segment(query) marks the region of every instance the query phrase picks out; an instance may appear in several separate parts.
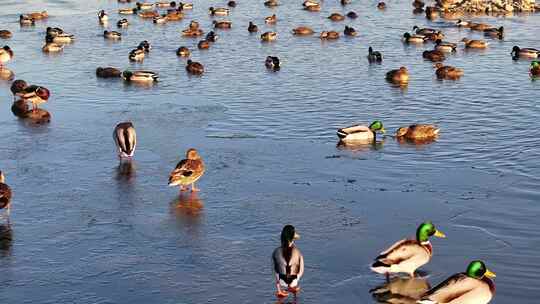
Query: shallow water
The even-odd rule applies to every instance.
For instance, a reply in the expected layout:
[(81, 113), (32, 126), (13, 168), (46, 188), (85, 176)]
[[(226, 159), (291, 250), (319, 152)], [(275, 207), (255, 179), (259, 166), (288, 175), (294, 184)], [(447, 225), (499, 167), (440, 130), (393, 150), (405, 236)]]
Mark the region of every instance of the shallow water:
[[(234, 29), (218, 32), (220, 39), (209, 51), (193, 50), (193, 58), (204, 63), (207, 71), (203, 77), (187, 77), (183, 61), (173, 53), (181, 45), (195, 47), (197, 40), (181, 38), (179, 32), (195, 17), (206, 30), (211, 24), (205, 8), (220, 3), (201, 0), (183, 21), (160, 26), (128, 15), (131, 25), (120, 43), (103, 42), (96, 14), (101, 7), (111, 14), (110, 28), (115, 29), (117, 3), (113, 1), (3, 1), (0, 23), (15, 34), (7, 43), (17, 56), (8, 65), (20, 78), (49, 87), (53, 96), (44, 107), (54, 115), (50, 126), (34, 127), (19, 121), (10, 113), (9, 83), (0, 82), (0, 166), (14, 192), (11, 230), (3, 225), (0, 246), (0, 297), (3, 303), (274, 303), (270, 258), (283, 224), (294, 223), (303, 238), (297, 242), (306, 257), (306, 273), (298, 303), (374, 302), (368, 291), (384, 282), (382, 277), (370, 272), (368, 266), (379, 251), (401, 237), (412, 235), (419, 222), (431, 219), (449, 238), (433, 241), (436, 256), (422, 271), (432, 286), (454, 272), (463, 271), (470, 259), (483, 259), (496, 274), (497, 294), (492, 303), (535, 303), (538, 297), (540, 230), (538, 141), (534, 131), (539, 128), (539, 82), (530, 81), (527, 61), (512, 61), (509, 54), (513, 45), (539, 48), (540, 15), (477, 19), (507, 28), (505, 41), (492, 41), (489, 49), (482, 52), (458, 52), (445, 62), (465, 69), (465, 75), (460, 81), (436, 81), (431, 63), (423, 60), (420, 53), (427, 47), (404, 46), (398, 38), (414, 25), (443, 27), (449, 41), (482, 36), (455, 28), (442, 21), (429, 22), (421, 15), (412, 15), (410, 3), (389, 2), (387, 11), (377, 11), (374, 1), (356, 1), (344, 9), (335, 1), (325, 1), (321, 13), (302, 12), (299, 1), (271, 9), (252, 1), (240, 1), (230, 16)], [(436, 123), (442, 127), (440, 140), (428, 145), (400, 144), (388, 136), (382, 144), (351, 150), (336, 148), (336, 128), (381, 118), (388, 130), (414, 122)], [(208, 168), (198, 196), (177, 196), (177, 190), (166, 187), (168, 173), (189, 147), (199, 148)], [(162, 82), (151, 88), (127, 86), (118, 81), (96, 80), (95, 67), (109, 65), (133, 69), (145, 68), (159, 72)], [(111, 135), (116, 122), (131, 119), (137, 128), (139, 143), (133, 168), (119, 168)], [(358, 38), (323, 43), (317, 38), (292, 37), (289, 30), (304, 23), (318, 31), (352, 25), (360, 32)], [(40, 52), (45, 26), (60, 26), (78, 39), (58, 56), (46, 56)], [(411, 81), (405, 91), (384, 82), (385, 72), (405, 64), (411, 72)], [(18, 13), (46, 9), (52, 17), (32, 28), (19, 28)], [(245, 29), (251, 19), (263, 30), (276, 28), (280, 36), (275, 43), (263, 44)], [(129, 64), (127, 53), (145, 38), (154, 46), (144, 64)], [(335, 24), (324, 18), (332, 12), (356, 10), (361, 18)], [(365, 56), (369, 44), (384, 53), (383, 65), (368, 65)], [(284, 65), (278, 73), (265, 71), (264, 59), (267, 55), (279, 55)], [(275, 27), (265, 26), (262, 18), (275, 12), (279, 19)]]

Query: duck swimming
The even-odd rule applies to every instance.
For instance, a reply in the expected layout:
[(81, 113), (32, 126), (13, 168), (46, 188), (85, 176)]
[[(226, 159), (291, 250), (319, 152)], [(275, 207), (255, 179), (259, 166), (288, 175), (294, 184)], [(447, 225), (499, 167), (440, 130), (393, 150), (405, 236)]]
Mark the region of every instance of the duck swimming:
[(208, 32), (205, 38), (206, 41), (214, 43), (217, 41), (218, 37), (218, 35), (216, 35), (214, 31), (209, 31), (211, 32)]
[(369, 62), (372, 63), (376, 62), (378, 63), (382, 62), (382, 55), (381, 53), (377, 51), (373, 51), (372, 47), (370, 46), (368, 50), (368, 55), (367, 57)]
[(137, 142), (136, 136), (136, 132), (132, 122), (122, 122), (117, 124), (114, 130), (113, 135), (114, 140), (117, 148), (118, 157), (121, 159), (131, 159), (134, 154)]
[(49, 16), (46, 10), (41, 12), (32, 12), (28, 14), (29, 17), (35, 20), (38, 20), (47, 19)]
[(275, 41), (277, 38), (277, 33), (275, 32), (265, 32), (260, 36), (261, 40), (266, 42)]
[(347, 13), (346, 16), (351, 19), (355, 19), (358, 18), (358, 14), (356, 12), (352, 11), (351, 11)]
[(32, 18), (26, 15), (20, 15), (19, 18), (19, 22), (21, 26), (34, 26), (35, 24), (35, 19)]
[(339, 32), (333, 31), (322, 31), (320, 35), (320, 39), (331, 40), (339, 39), (340, 35)]
[(2, 66), (0, 66), (0, 80), (8, 80), (8, 81), (12, 80), (15, 76), (14, 72)]
[(275, 24), (277, 22), (277, 18), (276, 14), (274, 14), (271, 16), (265, 17), (265, 23), (268, 24)]
[(122, 73), (120, 70), (112, 67), (98, 67), (96, 70), (96, 76), (99, 78), (117, 78), (121, 77)]
[(6, 63), (13, 59), (14, 57), (14, 53), (10, 47), (6, 45), (1, 48), (0, 49), (0, 67), (1, 67)]
[(258, 27), (254, 23), (250, 21), (248, 27), (248, 32), (253, 33), (258, 32)]
[(0, 30), (0, 38), (4, 39), (8, 39), (12, 37), (12, 33), (8, 30)]
[(280, 61), (278, 57), (274, 56), (267, 56), (266, 60), (265, 61), (265, 66), (269, 69), (271, 69), (275, 71), (280, 69)]
[(386, 250), (380, 253), (376, 258), (376, 262), (372, 264), (371, 269), (375, 272), (388, 275), (392, 273), (407, 273), (410, 277), (414, 277), (414, 273), (416, 269), (426, 264), (430, 261), (433, 251), (429, 238), (433, 236), (444, 238), (445, 236), (442, 232), (438, 231), (431, 222), (424, 222), (417, 228), (415, 240), (405, 239), (398, 241)]
[(177, 56), (184, 57), (189, 57), (191, 53), (190, 51), (187, 47), (183, 46), (182, 46), (178, 48), (176, 52)]
[(423, 35), (416, 35), (418, 34), (411, 35), (410, 33), (406, 32), (403, 36), (403, 41), (406, 43), (422, 44), (426, 42), (428, 39)]
[(386, 3), (384, 2), (380, 2), (377, 4), (377, 8), (380, 10), (385, 10), (386, 8)]
[(205, 166), (197, 150), (193, 149), (189, 149), (186, 153), (186, 159), (181, 160), (176, 166), (174, 170), (170, 173), (168, 186), (180, 186), (180, 191), (187, 191), (187, 187), (191, 184), (191, 191), (194, 192), (199, 191), (199, 189), (195, 187), (195, 182), (201, 178), (205, 171)]
[(128, 27), (129, 25), (129, 24), (128, 20), (124, 18), (125, 19), (118, 20), (117, 25), (117, 27), (122, 28)]
[(32, 103), (33, 107), (32, 111), (36, 111), (38, 109), (38, 105), (42, 104), (48, 101), (50, 96), (50, 92), (47, 88), (40, 86), (35, 85), (31, 85), (24, 88), (21, 92), (16, 95), (20, 96), (24, 100)]
[(536, 61), (532, 61), (534, 62), (531, 62), (530, 71), (530, 75), (533, 77), (539, 77), (540, 75), (540, 62)]
[(105, 11), (104, 10), (100, 10), (98, 14), (98, 19), (101, 24), (107, 23), (109, 18)]
[(138, 14), (138, 16), (144, 19), (152, 19), (158, 17), (160, 17), (160, 14), (156, 11), (140, 11)]
[(105, 30), (103, 35), (105, 39), (114, 40), (121, 40), (122, 34), (120, 32), (114, 31), (109, 31)]
[(9, 221), (10, 212), (11, 208), (11, 203), (12, 193), (11, 189), (5, 182), (5, 177), (2, 171), (0, 171), (0, 210), (5, 209), (8, 220)]
[(484, 34), (484, 36), (488, 37), (497, 38), (501, 40), (504, 38), (504, 27), (502, 26), (498, 28), (490, 28), (483, 30)]
[(27, 82), (19, 79), (14, 81), (11, 86), (10, 89), (14, 97), (14, 99), (15, 101), (17, 97), (22, 97), (24, 89), (26, 89), (28, 86)]
[(209, 49), (210, 47), (210, 42), (206, 40), (203, 40), (199, 41), (197, 45), (198, 49)]
[(540, 50), (532, 48), (521, 48), (517, 46), (514, 46), (512, 50), (511, 54), (514, 60), (516, 60), (520, 58), (531, 58), (535, 59), (540, 57)]
[(66, 33), (62, 33), (60, 34), (52, 35), (48, 34), (46, 35), (45, 40), (47, 43), (52, 43), (67, 44), (71, 43), (75, 40), (73, 35), (71, 35)]
[(436, 44), (434, 49), (442, 52), (452, 53), (450, 52), (456, 52), (457, 50), (457, 45), (456, 43), (446, 42), (439, 39), (435, 41)]
[(122, 8), (118, 10), (118, 14), (123, 15), (130, 15), (134, 14), (139, 10), (135, 8)]
[(393, 83), (398, 84), (404, 84), (408, 83), (409, 78), (409, 74), (407, 68), (405, 67), (400, 67), (399, 69), (393, 70), (390, 71), (386, 73), (386, 80)]
[(341, 142), (363, 142), (374, 141), (376, 140), (376, 136), (379, 132), (383, 134), (386, 132), (383, 125), (381, 121), (374, 121), (369, 126), (360, 125), (356, 125), (349, 127), (340, 129), (336, 132)]
[(149, 42), (147, 40), (143, 40), (145, 41), (140, 42), (138, 46), (138, 48), (142, 48), (143, 49), (145, 53), (149, 53), (150, 49), (151, 51), (151, 46)]
[(466, 272), (455, 274), (427, 292), (418, 302), (422, 304), (443, 304), (448, 303), (471, 304), (486, 304), (490, 302), (495, 293), (495, 285), (491, 279), (496, 277), (496, 274), (487, 269), (484, 262), (480, 261), (472, 261), (468, 266)]
[(293, 35), (302, 36), (312, 35), (314, 32), (312, 29), (306, 26), (300, 26), (292, 30)]
[(130, 52), (128, 56), (129, 60), (133, 62), (141, 62), (144, 60), (145, 56), (145, 50), (143, 49), (144, 48), (140, 46)]
[(422, 53), (423, 58), (434, 62), (438, 62), (443, 61), (446, 59), (444, 53), (438, 50), (427, 50)]
[[(277, 290), (276, 295), (279, 298), (284, 298), (288, 296), (288, 292), (294, 293), (295, 295), (300, 291), (299, 282), (304, 273), (304, 259), (302, 254), (298, 248), (295, 245), (294, 241), (299, 239), (301, 237), (296, 233), (294, 225), (287, 225), (282, 229), (281, 236), (281, 246), (275, 249), (272, 255), (272, 261)], [(287, 288), (287, 290), (283, 290), (282, 288)]]
[(64, 48), (64, 45), (53, 42), (46, 42), (44, 46), (42, 48), (42, 52), (47, 53), (55, 53), (62, 52)]
[(488, 44), (486, 41), (482, 40), (471, 40), (463, 37), (462, 42), (464, 42), (466, 48), (483, 49), (487, 48)]
[(436, 70), (436, 75), (438, 79), (441, 79), (454, 80), (458, 79), (464, 74), (463, 70), (452, 66), (445, 66), (441, 63), (437, 63), (435, 66)]
[(186, 67), (186, 71), (191, 74), (196, 75), (200, 75), (204, 73), (204, 67), (201, 63), (192, 61), (191, 59), (188, 59)]
[(214, 20), (213, 22), (214, 28), (221, 29), (228, 29), (232, 28), (232, 22), (230, 21), (218, 21)]
[(214, 16), (225, 16), (229, 15), (229, 9), (225, 8), (218, 8), (210, 7), (209, 9), (209, 13)]
[(396, 137), (401, 137), (406, 139), (415, 140), (419, 140), (432, 139), (437, 137), (439, 133), (440, 129), (434, 125), (424, 124), (414, 124), (407, 127), (400, 127), (396, 132)]
[(127, 82), (131, 82), (144, 84), (148, 84), (153, 83), (158, 81), (159, 79), (158, 75), (155, 72), (147, 71), (140, 70), (132, 72), (128, 70), (127, 70), (122, 73), (122, 78)]
[(327, 18), (333, 21), (342, 21), (346, 18), (344, 16), (338, 13), (333, 13)]
[(279, 6), (279, 2), (276, 0), (268, 0), (264, 2), (264, 5), (268, 7), (274, 7)]
[(352, 27), (348, 26), (345, 26), (344, 33), (345, 36), (356, 36), (357, 34), (356, 30)]

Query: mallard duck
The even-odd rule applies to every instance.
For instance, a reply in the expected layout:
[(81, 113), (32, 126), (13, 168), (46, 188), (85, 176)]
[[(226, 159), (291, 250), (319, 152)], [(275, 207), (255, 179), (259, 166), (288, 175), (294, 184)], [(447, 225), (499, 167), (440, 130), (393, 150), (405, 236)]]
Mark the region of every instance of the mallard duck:
[(9, 69), (8, 69), (4, 67), (0, 66), (0, 80), (12, 80), (15, 76), (14, 72)]
[(123, 15), (130, 15), (135, 14), (138, 10), (135, 8), (122, 8), (118, 10), (118, 14)]
[(397, 129), (396, 133), (396, 137), (402, 137), (408, 139), (414, 140), (429, 139), (434, 138), (438, 136), (440, 130), (437, 126), (428, 124), (414, 124), (407, 127), (401, 127)]
[(115, 142), (117, 149), (118, 157), (121, 159), (128, 158), (126, 159), (131, 159), (135, 152), (137, 141), (136, 136), (136, 132), (132, 122), (122, 122), (117, 124), (113, 132), (113, 138)]
[(383, 274), (400, 273), (406, 273), (413, 277), (416, 269), (424, 265), (430, 261), (433, 251), (429, 238), (433, 236), (441, 238), (446, 237), (443, 233), (437, 230), (431, 222), (424, 222), (417, 228), (415, 240), (409, 239), (401, 240), (395, 243), (388, 249), (380, 253), (380, 255), (375, 258), (376, 262), (371, 265), (372, 271)]
[(264, 2), (264, 5), (268, 7), (274, 7), (279, 6), (279, 2), (276, 0), (268, 0)]
[(168, 19), (167, 15), (162, 15), (160, 16), (154, 17), (153, 19), (153, 23), (156, 24), (163, 24), (167, 23)]
[(178, 8), (180, 11), (185, 10), (192, 10), (193, 8), (193, 3), (179, 3), (179, 7)]
[(144, 60), (145, 56), (145, 52), (143, 48), (139, 46), (135, 49), (131, 51), (130, 52), (128, 57), (130, 61), (135, 62), (141, 62)]
[(213, 22), (214, 28), (221, 29), (228, 29), (232, 28), (232, 22), (230, 21), (218, 21), (214, 20)]
[(17, 97), (21, 97), (22, 99), (24, 88), (25, 90), (28, 86), (27, 82), (19, 79), (14, 81), (11, 86), (10, 89), (14, 97), (14, 99), (15, 101)]
[(340, 0), (341, 5), (344, 6), (345, 6), (352, 3), (352, 0)]
[(534, 61), (531, 63), (530, 70), (530, 75), (534, 77), (536, 77), (540, 76), (540, 62), (536, 61)]
[(514, 46), (512, 50), (511, 54), (514, 59), (525, 58), (536, 58), (540, 57), (540, 50), (532, 48), (521, 48), (517, 46)]
[(312, 29), (306, 26), (299, 26), (292, 30), (293, 35), (302, 36), (311, 35), (315, 32)]
[(64, 47), (64, 45), (53, 42), (46, 42), (44, 46), (42, 48), (42, 52), (47, 53), (57, 53), (63, 51)]
[(495, 286), (491, 278), (496, 278), (496, 274), (487, 269), (484, 262), (477, 260), (470, 263), (467, 268), (466, 272), (455, 274), (427, 292), (418, 302), (422, 304), (441, 304), (448, 303), (471, 304), (488, 304), (495, 294)]
[(193, 38), (201, 36), (205, 33), (200, 29), (192, 30), (194, 29), (187, 29), (182, 31), (182, 35), (185, 37), (189, 37)]
[(153, 3), (146, 3), (136, 2), (136, 7), (140, 10), (149, 10), (153, 9), (154, 5)]
[(374, 141), (376, 138), (376, 134), (380, 132), (380, 133), (384, 134), (386, 132), (383, 125), (381, 121), (373, 121), (369, 126), (361, 125), (356, 125), (344, 128), (342, 128), (337, 131), (337, 135), (341, 142), (355, 142)]
[(444, 53), (438, 50), (427, 50), (422, 53), (423, 58), (434, 62), (438, 62), (443, 61), (446, 59)]
[(2, 209), (6, 209), (6, 214), (9, 220), (10, 211), (11, 207), (11, 201), (12, 193), (11, 189), (5, 182), (5, 177), (2, 171), (0, 171), (0, 210)]
[(260, 40), (267, 42), (271, 41), (275, 41), (277, 38), (277, 33), (275, 32), (266, 32), (262, 34), (261, 34), (260, 38), (262, 39)]
[(21, 99), (19, 99), (12, 104), (11, 110), (13, 114), (17, 117), (22, 119), (27, 118), (30, 111), (28, 104), (25, 100)]
[(209, 49), (210, 47), (210, 42), (206, 40), (203, 40), (199, 41), (197, 45), (198, 49)]
[(428, 33), (424, 35), (426, 39), (434, 42), (438, 40), (440, 40), (444, 39), (445, 35), (441, 32), (436, 32), (438, 33)]
[(160, 2), (155, 2), (155, 6), (159, 8), (168, 8), (172, 7), (173, 8), (177, 6), (176, 2), (174, 1), (169, 2), (167, 1), (158, 1)]
[(146, 40), (139, 42), (138, 48), (142, 48), (143, 49), (145, 53), (149, 53), (150, 49), (151, 51), (151, 46), (149, 42)]
[(12, 37), (12, 33), (8, 30), (0, 30), (0, 38), (4, 39), (8, 39)]
[(426, 278), (413, 278), (396, 276), (390, 279), (381, 285), (374, 288), (369, 291), (377, 303), (406, 304), (416, 304), (416, 301), (430, 289), (430, 285)]
[(406, 32), (403, 36), (403, 41), (406, 43), (411, 43), (418, 44), (425, 43), (428, 39), (423, 35), (416, 35), (418, 34), (411, 35), (410, 33)]
[(504, 38), (504, 27), (502, 26), (498, 28), (490, 28), (483, 30), (484, 34), (484, 36), (489, 37), (497, 38), (501, 40)]
[(98, 67), (96, 70), (96, 76), (99, 78), (118, 78), (122, 76), (122, 72), (118, 69), (111, 67)]
[(190, 148), (186, 153), (186, 159), (181, 160), (176, 166), (174, 170), (170, 173), (168, 185), (171, 186), (180, 186), (180, 191), (186, 191), (188, 186), (191, 185), (191, 191), (195, 192), (200, 190), (195, 186), (195, 182), (204, 174), (205, 170), (205, 166), (201, 158), (196, 149)]
[(310, 12), (319, 12), (321, 10), (321, 6), (319, 4), (315, 5), (306, 6), (302, 9), (309, 11)]
[(191, 74), (198, 75), (200, 75), (204, 73), (204, 67), (201, 63), (192, 61), (191, 59), (188, 59), (186, 67), (187, 72)]
[(340, 35), (339, 32), (333, 31), (322, 31), (320, 35), (320, 39), (331, 40), (339, 39)]
[(47, 27), (46, 30), (46, 35), (49, 35), (54, 37), (63, 34), (65, 34), (64, 30), (58, 27)]
[(1, 48), (0, 49), (0, 67), (14, 58), (14, 53), (10, 47), (6, 45)]
[(487, 48), (488, 44), (486, 41), (482, 40), (471, 40), (463, 37), (462, 42), (464, 42), (466, 48), (484, 49)]
[(54, 36), (50, 35), (46, 35), (45, 40), (48, 44), (49, 43), (68, 44), (73, 42), (75, 40), (74, 36), (66, 33), (61, 33), (63, 34), (58, 34)]
[(356, 36), (357, 34), (356, 30), (353, 27), (345, 26), (344, 33), (345, 36)]
[(333, 13), (327, 18), (333, 21), (342, 21), (346, 18), (344, 16), (338, 13)]
[(182, 46), (178, 48), (176, 52), (177, 56), (184, 57), (189, 57), (190, 55), (190, 51), (187, 47), (183, 46)]
[(144, 19), (152, 19), (156, 17), (160, 17), (160, 14), (156, 11), (140, 11), (138, 14), (138, 16)]
[(124, 18), (125, 19), (118, 20), (117, 23), (117, 27), (122, 28), (124, 28), (129, 26), (129, 24), (128, 20)]
[(394, 83), (401, 84), (408, 83), (409, 78), (409, 74), (407, 68), (405, 67), (400, 67), (399, 69), (393, 70), (390, 71), (386, 73), (386, 80), (391, 82)]
[(469, 23), (468, 28), (473, 31), (484, 31), (484, 30), (492, 28), (492, 26), (488, 24), (480, 23)]
[(237, 3), (235, 2), (237, 1), (231, 0), (227, 2), (227, 6), (232, 7), (236, 7)]
[(20, 25), (23, 26), (34, 26), (35, 24), (35, 19), (32, 18), (26, 15), (20, 15), (19, 20)]
[(197, 21), (193, 20), (191, 20), (188, 29), (191, 30), (199, 30), (200, 26), (200, 25)]
[(122, 34), (120, 32), (114, 31), (109, 31), (105, 30), (103, 35), (105, 39), (114, 40), (121, 40)]
[(450, 52), (456, 52), (457, 50), (457, 45), (458, 44), (454, 43), (443, 41), (440, 39), (439, 39), (435, 41), (436, 44), (434, 49), (442, 52), (452, 53)]
[[(288, 292), (294, 293), (295, 295), (300, 291), (299, 282), (304, 273), (304, 259), (302, 254), (299, 249), (295, 246), (294, 242), (300, 238), (300, 235), (296, 233), (294, 225), (286, 225), (282, 230), (280, 240), (281, 238), (281, 246), (275, 249), (272, 255), (272, 261), (277, 290), (276, 295), (279, 298), (284, 298), (288, 296)], [(286, 288), (288, 290), (282, 290), (282, 288)]]
[(440, 12), (439, 8), (432, 6), (427, 6), (425, 10), (426, 18), (430, 20), (432, 20), (438, 18), (440, 14)]
[(214, 43), (218, 40), (218, 35), (213, 31), (209, 31), (211, 32), (208, 32), (205, 38), (206, 41)]
[(425, 3), (423, 1), (419, 0), (415, 0), (412, 2), (412, 6), (417, 9), (423, 9), (425, 5)]
[(458, 79), (464, 74), (463, 70), (452, 66), (445, 66), (441, 63), (437, 63), (436, 65), (435, 63), (436, 72), (435, 72), (438, 79), (443, 79), (454, 80)]
[(379, 63), (382, 62), (382, 55), (381, 53), (377, 51), (373, 51), (372, 47), (370, 46), (368, 50), (368, 54), (367, 57), (369, 62), (371, 63), (375, 62)]
[(280, 68), (280, 61), (278, 57), (274, 56), (267, 56), (266, 60), (265, 61), (265, 66), (269, 69), (275, 70), (279, 70)]
[(32, 12), (28, 14), (29, 17), (35, 20), (38, 20), (47, 19), (49, 16), (47, 11), (43, 11), (41, 12)]
[(31, 85), (26, 87), (18, 94), (23, 100), (31, 102), (33, 106), (33, 111), (36, 111), (39, 105), (44, 103), (47, 102), (50, 96), (50, 92), (47, 88), (40, 86), (35, 85)]
[(302, 7), (316, 6), (320, 5), (320, 3), (314, 0), (305, 0), (302, 5), (304, 6)]
[(106, 12), (104, 11), (106, 10), (100, 10), (98, 14), (98, 19), (101, 24), (107, 23), (109, 18)]
[(253, 33), (258, 32), (258, 26), (254, 24), (254, 23), (250, 21), (248, 27), (248, 32)]
[(420, 35), (424, 35), (434, 33), (439, 33), (441, 32), (432, 28), (420, 28), (416, 25), (412, 27), (414, 33)]
[(469, 27), (471, 23), (471, 22), (460, 19), (458, 19), (455, 24), (458, 27)]
[(158, 81), (159, 79), (157, 73), (150, 71), (145, 71), (141, 70), (130, 72), (132, 71), (127, 70), (122, 73), (122, 77), (126, 82), (143, 83), (153, 83)]
[(183, 19), (184, 18), (184, 14), (180, 11), (171, 11), (173, 12), (168, 12), (165, 16), (166, 20), (169, 21), (178, 21)]
[(347, 17), (351, 19), (354, 19), (358, 18), (358, 14), (357, 13), (353, 11), (349, 11), (346, 15)]
[(229, 9), (225, 8), (218, 8), (210, 7), (209, 9), (209, 13), (214, 16), (228, 16), (229, 14)]
[(386, 8), (386, 3), (384, 2), (380, 2), (377, 4), (377, 8), (380, 10), (385, 10)]
[(268, 24), (275, 24), (277, 22), (277, 18), (276, 14), (273, 14), (273, 15), (266, 17), (265, 18), (265, 23)]

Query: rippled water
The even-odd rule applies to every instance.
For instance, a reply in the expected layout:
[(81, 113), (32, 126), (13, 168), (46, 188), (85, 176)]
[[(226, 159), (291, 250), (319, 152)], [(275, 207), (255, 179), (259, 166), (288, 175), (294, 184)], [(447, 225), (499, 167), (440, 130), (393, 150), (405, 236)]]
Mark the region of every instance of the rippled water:
[[(470, 259), (483, 259), (496, 273), (497, 294), (492, 303), (537, 303), (540, 236), (539, 147), (535, 132), (539, 127), (539, 83), (529, 80), (528, 61), (512, 61), (509, 54), (513, 45), (539, 48), (540, 15), (476, 19), (507, 28), (505, 41), (490, 41), (490, 49), (480, 52), (458, 52), (445, 62), (465, 69), (465, 77), (455, 82), (435, 80), (432, 65), (420, 57), (424, 47), (404, 46), (398, 38), (415, 25), (443, 28), (450, 42), (466, 36), (482, 37), (439, 20), (432, 22), (411, 14), (410, 3), (392, 1), (385, 12), (375, 9), (376, 1), (357, 1), (343, 9), (337, 1), (325, 0), (321, 13), (302, 12), (300, 1), (290, 1), (275, 9), (265, 8), (260, 1), (240, 1), (231, 14), (233, 30), (219, 31), (220, 39), (209, 51), (193, 50), (193, 58), (204, 63), (207, 71), (203, 77), (187, 77), (184, 62), (173, 53), (181, 44), (194, 48), (198, 40), (181, 38), (179, 33), (194, 17), (206, 30), (212, 24), (205, 11), (210, 5), (223, 6), (225, 2), (200, 0), (184, 21), (159, 26), (129, 15), (131, 25), (120, 43), (103, 42), (96, 14), (100, 7), (110, 12), (113, 30), (118, 4), (114, 1), (2, 1), (1, 27), (12, 31), (15, 37), (3, 42), (11, 46), (17, 57), (7, 65), (26, 81), (47, 86), (53, 94), (45, 108), (54, 116), (49, 126), (34, 127), (18, 120), (10, 113), (11, 96), (8, 83), (0, 82), (0, 166), (15, 194), (11, 227), (0, 226), (0, 298), (3, 303), (275, 303), (269, 258), (284, 223), (293, 223), (304, 237), (297, 243), (305, 255), (306, 269), (300, 303), (373, 302), (369, 290), (383, 283), (383, 278), (370, 272), (368, 266), (374, 256), (393, 241), (413, 233), (419, 222), (432, 219), (449, 238), (434, 241), (435, 257), (423, 270), (431, 285), (464, 268)], [(398, 143), (389, 136), (380, 145), (353, 150), (336, 148), (335, 129), (357, 122), (381, 119), (389, 130), (414, 122), (436, 123), (443, 128), (438, 142), (421, 146)], [(167, 175), (188, 147), (198, 147), (208, 167), (199, 196), (177, 196), (177, 190), (166, 187)], [(151, 88), (127, 86), (120, 82), (96, 80), (95, 67), (108, 65), (133, 69), (143, 68), (159, 72), (162, 82)], [(111, 134), (116, 122), (131, 119), (137, 128), (139, 143), (133, 168), (118, 167)], [(359, 37), (330, 42), (292, 36), (289, 31), (298, 24), (341, 31), (344, 24), (352, 24), (359, 32)], [(45, 26), (60, 26), (78, 38), (58, 56), (47, 56), (40, 52)], [(411, 70), (411, 81), (405, 91), (384, 82), (385, 72), (403, 65)], [(19, 28), (18, 13), (47, 9), (52, 17), (32, 28)], [(129, 64), (127, 53), (145, 38), (154, 46), (144, 64)], [(279, 33), (278, 42), (263, 44), (245, 29), (251, 19), (263, 30), (274, 29)], [(361, 18), (333, 23), (324, 18), (332, 12), (344, 12), (355, 9)], [(278, 55), (284, 63), (280, 72), (268, 72), (263, 65), (266, 55)], [(369, 45), (384, 53), (383, 65), (368, 65), (365, 56)], [(264, 26), (263, 17), (277, 13), (277, 26)]]

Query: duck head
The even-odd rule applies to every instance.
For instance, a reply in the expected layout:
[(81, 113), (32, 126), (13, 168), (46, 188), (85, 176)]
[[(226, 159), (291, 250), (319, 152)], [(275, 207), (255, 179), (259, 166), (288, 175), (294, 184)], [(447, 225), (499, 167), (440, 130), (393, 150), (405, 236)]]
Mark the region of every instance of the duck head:
[(375, 120), (377, 121), (372, 122), (369, 127), (370, 130), (375, 133), (379, 132), (384, 134), (386, 132), (384, 128), (383, 123), (381, 121)]
[(477, 261), (472, 261), (468, 266), (466, 272), (467, 276), (477, 279), (481, 280), (485, 277), (491, 278), (495, 278), (496, 274), (487, 269), (484, 262), (479, 260), (475, 260)]
[(445, 234), (436, 229), (436, 227), (430, 222), (423, 222), (417, 229), (416, 234), (416, 238), (418, 242), (423, 243), (428, 243), (431, 236), (433, 236), (441, 238), (446, 238)]
[(282, 229), (281, 236), (281, 243), (283, 247), (290, 247), (294, 242), (296, 240), (300, 238), (300, 235), (296, 233), (295, 228), (295, 227), (291, 225), (287, 225)]
[[(192, 160), (197, 160), (201, 159), (200, 155), (199, 155), (197, 150), (193, 148), (191, 148), (187, 150), (186, 154), (186, 158)], [(188, 60), (188, 62), (190, 61), (192, 60)]]

